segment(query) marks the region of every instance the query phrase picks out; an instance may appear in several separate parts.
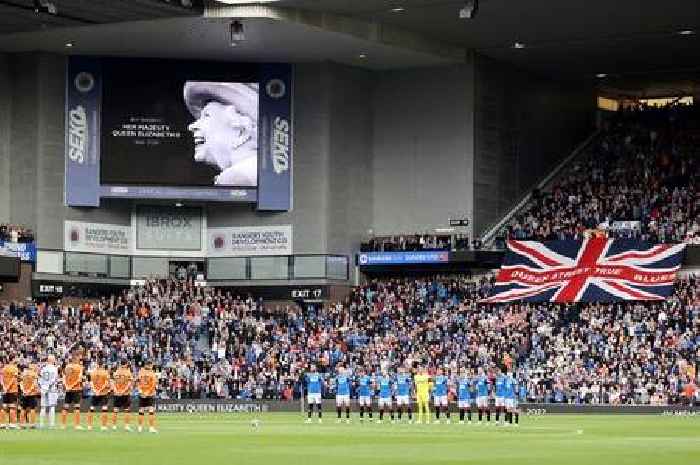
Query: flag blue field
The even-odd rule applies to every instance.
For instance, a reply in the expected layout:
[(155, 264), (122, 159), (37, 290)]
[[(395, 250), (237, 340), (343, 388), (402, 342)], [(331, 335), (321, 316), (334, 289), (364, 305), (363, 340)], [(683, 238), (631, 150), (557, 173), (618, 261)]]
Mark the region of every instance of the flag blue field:
[(486, 303), (500, 303), (514, 301), (567, 303), (572, 302), (605, 302), (662, 300), (672, 294), (677, 272), (680, 268), (686, 244), (661, 244), (653, 245), (637, 240), (597, 238), (588, 238), (581, 241), (567, 240), (543, 242), (529, 241), (508, 241), (508, 249), (491, 295), (481, 302)]

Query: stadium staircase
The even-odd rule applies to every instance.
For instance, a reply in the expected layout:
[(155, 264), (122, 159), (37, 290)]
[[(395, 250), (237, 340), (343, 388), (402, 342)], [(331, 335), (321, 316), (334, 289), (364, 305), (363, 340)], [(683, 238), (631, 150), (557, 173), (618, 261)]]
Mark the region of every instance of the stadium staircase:
[(569, 170), (567, 168), (577, 161), (583, 158), (589, 153), (589, 149), (598, 139), (600, 135), (600, 131), (595, 131), (572, 151), (568, 156), (525, 193), (521, 198), (517, 200), (504, 216), (500, 219), (486, 228), (480, 238), (484, 249), (498, 249), (496, 241), (499, 234), (512, 218), (527, 206), (531, 199), (534, 191), (546, 191)]

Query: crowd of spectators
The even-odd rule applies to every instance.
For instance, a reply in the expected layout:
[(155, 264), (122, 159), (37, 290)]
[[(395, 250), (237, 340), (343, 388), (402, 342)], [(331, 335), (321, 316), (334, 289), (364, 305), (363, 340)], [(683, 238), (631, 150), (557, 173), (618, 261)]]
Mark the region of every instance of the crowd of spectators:
[(599, 231), (613, 237), (628, 237), (644, 239), (653, 242), (677, 242), (700, 243), (700, 198), (698, 194), (698, 176), (700, 172), (700, 106), (671, 106), (662, 108), (649, 108), (621, 111), (609, 121), (589, 153), (576, 162), (545, 192), (534, 191), (531, 202), (506, 226), (503, 237), (515, 239), (551, 240), (556, 239), (579, 239), (589, 231)]
[(447, 251), (468, 250), (470, 246), (468, 235), (462, 234), (413, 234), (409, 235), (377, 236), (369, 239), (361, 244), (361, 252), (387, 252), (410, 251)]
[(34, 241), (34, 234), (32, 230), (23, 226), (14, 224), (4, 223), (0, 223), (0, 242), (29, 243)]
[(521, 400), (548, 402), (643, 404), (674, 404), (684, 401), (684, 390), (696, 379), (700, 352), (700, 280), (694, 277), (678, 280), (674, 296), (661, 303), (644, 303), (559, 305), (546, 303), (485, 306), (477, 302), (491, 290), (493, 277), (450, 276), (375, 280), (355, 289), (343, 302), (314, 306), (273, 306), (253, 297), (239, 297), (220, 289), (196, 287), (192, 280), (149, 281), (120, 295), (76, 305), (0, 304), (0, 358), (11, 351), (19, 351), (24, 359), (41, 360), (50, 352), (62, 357), (80, 347), (87, 365), (100, 358), (111, 366), (126, 358), (136, 367), (148, 358), (161, 369), (159, 397), (168, 398), (292, 399), (300, 395), (300, 378), (312, 362), (328, 380), (328, 395), (333, 395), (333, 376), (339, 362), (353, 370), (364, 368), (372, 372), (427, 365), (432, 369), (443, 367), (455, 375), (460, 367), (484, 367), (492, 374), (495, 366), (512, 368), (521, 383)]

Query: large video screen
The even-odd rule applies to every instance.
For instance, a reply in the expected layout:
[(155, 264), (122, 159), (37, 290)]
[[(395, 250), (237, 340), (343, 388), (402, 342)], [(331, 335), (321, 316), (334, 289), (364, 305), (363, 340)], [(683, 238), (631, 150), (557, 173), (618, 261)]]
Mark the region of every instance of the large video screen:
[(98, 206), (100, 198), (185, 199), (208, 201), (255, 202), (260, 210), (289, 210), (291, 202), (291, 153), (292, 149), (291, 66), (280, 64), (229, 63), (149, 59), (70, 57), (68, 68), (66, 118), (66, 204), (70, 206)]
[(100, 177), (103, 184), (188, 186), (257, 187), (258, 152), (259, 86), (257, 80), (257, 66), (245, 65), (226, 66), (206, 64), (189, 65), (181, 62), (144, 60), (133, 61), (109, 60), (103, 66), (102, 132)]

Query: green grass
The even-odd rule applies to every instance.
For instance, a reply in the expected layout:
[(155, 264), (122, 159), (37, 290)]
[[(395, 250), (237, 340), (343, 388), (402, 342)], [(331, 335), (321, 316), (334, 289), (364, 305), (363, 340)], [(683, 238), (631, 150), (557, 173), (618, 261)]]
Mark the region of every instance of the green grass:
[(335, 415), (326, 414), (323, 424), (303, 424), (299, 414), (269, 414), (260, 415), (261, 425), (257, 431), (250, 426), (251, 414), (242, 414), (189, 416), (170, 414), (159, 416), (159, 435), (118, 432), (29, 431), (0, 431), (0, 465), (86, 464), (171, 465), (275, 464), (280, 465), (466, 464), (558, 465), (591, 464), (635, 465), (700, 464), (700, 417), (569, 415), (553, 415), (542, 417), (522, 417), (519, 429), (461, 425), (360, 424), (354, 416), (352, 425), (335, 424)]

